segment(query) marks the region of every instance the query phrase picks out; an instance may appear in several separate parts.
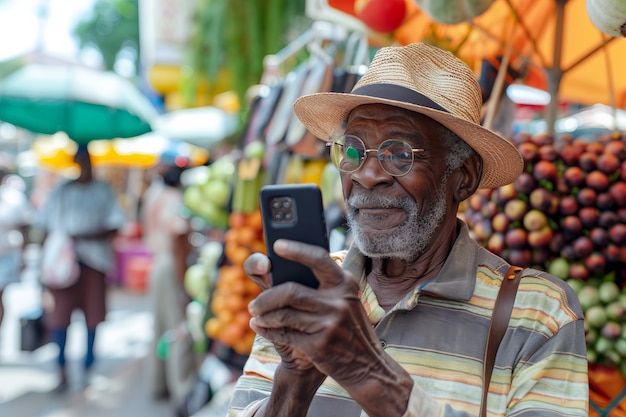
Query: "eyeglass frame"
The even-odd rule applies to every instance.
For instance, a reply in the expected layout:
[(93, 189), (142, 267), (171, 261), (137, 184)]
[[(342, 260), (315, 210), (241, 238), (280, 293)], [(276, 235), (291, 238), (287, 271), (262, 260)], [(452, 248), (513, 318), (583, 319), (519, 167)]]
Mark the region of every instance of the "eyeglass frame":
[[(376, 152), (376, 159), (380, 168), (387, 174), (396, 177), (401, 177), (407, 175), (412, 170), (415, 159), (415, 153), (420, 153), (426, 150), (423, 148), (414, 148), (407, 141), (398, 139), (387, 139), (380, 144), (376, 149), (372, 148), (368, 149), (361, 137), (351, 134), (343, 134), (335, 137), (325, 143), (326, 147), (331, 148), (331, 160), (336, 167), (342, 172), (349, 174), (358, 171), (364, 164), (367, 158), (369, 152)], [(394, 174), (386, 170), (383, 166), (379, 157), (380, 155), (380, 150), (383, 145), (390, 141), (402, 142), (407, 145), (407, 149), (411, 149), (411, 162), (410, 166), (404, 174)], [(341, 168), (332, 158), (332, 146), (336, 144), (339, 138), (352, 137), (357, 139), (363, 144), (363, 157), (359, 158), (359, 165), (353, 170), (349, 171)]]

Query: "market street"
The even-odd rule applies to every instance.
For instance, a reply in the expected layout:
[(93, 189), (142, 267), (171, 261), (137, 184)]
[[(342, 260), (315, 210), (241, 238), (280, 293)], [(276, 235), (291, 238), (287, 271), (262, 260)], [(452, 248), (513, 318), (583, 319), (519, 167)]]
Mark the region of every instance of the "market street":
[(0, 338), (0, 415), (4, 417), (65, 417), (83, 415), (94, 417), (104, 416), (135, 417), (147, 416), (156, 417), (170, 417), (174, 415), (166, 401), (155, 402), (150, 398), (144, 380), (145, 376), (144, 361), (150, 343), (152, 319), (147, 306), (146, 294), (132, 293), (120, 288), (109, 288), (109, 311), (106, 321), (100, 325), (96, 344), (97, 360), (90, 384), (86, 389), (82, 385), (81, 365), (85, 347), (85, 331), (81, 315), (77, 313), (69, 330), (67, 351), (69, 372), (69, 390), (63, 394), (50, 393), (57, 383), (55, 360), (57, 349), (55, 345), (50, 343), (32, 352), (19, 351), (20, 328), (19, 317), (37, 305), (38, 287), (33, 269), (25, 271), (22, 282), (8, 287), (5, 294), (6, 313)]

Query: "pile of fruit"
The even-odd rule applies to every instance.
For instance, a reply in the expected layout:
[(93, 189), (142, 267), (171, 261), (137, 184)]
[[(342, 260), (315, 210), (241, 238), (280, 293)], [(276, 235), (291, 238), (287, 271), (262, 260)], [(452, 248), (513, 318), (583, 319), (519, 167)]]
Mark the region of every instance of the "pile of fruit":
[(219, 268), (216, 286), (211, 298), (210, 305), (212, 317), (207, 320), (205, 327), (206, 334), (213, 340), (217, 340), (226, 346), (231, 347), (238, 353), (244, 355), (250, 352), (255, 334), (249, 326), (250, 315), (247, 306), (262, 290), (244, 273), (243, 262), (253, 252), (265, 252), (260, 210), (258, 209), (248, 214), (236, 212), (231, 213), (229, 223), (230, 228), (225, 232), (224, 249), (227, 263)]
[(229, 154), (220, 158), (210, 165), (195, 167), (188, 170), (180, 177), (184, 187), (184, 202), (186, 207), (194, 215), (202, 219), (212, 227), (219, 229), (226, 229), (229, 213), (229, 204), (233, 187), (232, 180), (235, 174), (236, 165), (233, 157)]
[(619, 369), (622, 374), (626, 376), (626, 289), (621, 290), (614, 281), (593, 281), (589, 282), (573, 279), (566, 280), (577, 293), (581, 306), (585, 315), (585, 324), (588, 361), (592, 363)]
[[(480, 190), (463, 204), (459, 214), (467, 221), (474, 235), (480, 243), (512, 264), (544, 270), (569, 281), (579, 294), (588, 320), (588, 344), (591, 362), (617, 365), (615, 352), (625, 355), (619, 349), (626, 347), (626, 338), (616, 347), (619, 337), (617, 329), (622, 324), (626, 302), (626, 296), (619, 296), (622, 288), (626, 288), (626, 173), (626, 137), (616, 134), (602, 136), (590, 143), (565, 137), (555, 139), (549, 134), (530, 135), (522, 133), (512, 139), (524, 158), (525, 168), (521, 176), (512, 184), (491, 190)], [(588, 297), (589, 292), (595, 292), (596, 296)], [(608, 328), (603, 327), (610, 321)]]
[(484, 245), (510, 262), (522, 266), (535, 266), (548, 271), (559, 277), (586, 280), (594, 277), (614, 280), (622, 287), (626, 279), (622, 266), (626, 260), (626, 138), (616, 135), (605, 136), (592, 143), (562, 137), (556, 144), (552, 136), (545, 134), (534, 135), (519, 134), (513, 138), (525, 161), (525, 170), (513, 184), (491, 190), (481, 190), (467, 200), (462, 212), (477, 239)]
[(261, 162), (264, 156), (265, 146), (260, 142), (256, 141), (248, 144), (244, 149), (242, 158), (238, 161), (230, 213), (228, 219), (227, 229), (224, 235), (224, 247), (225, 263), (219, 268), (217, 281), (209, 303), (211, 317), (206, 321), (205, 330), (207, 336), (231, 348), (239, 354), (246, 355), (250, 352), (255, 334), (249, 326), (250, 315), (248, 311), (248, 305), (262, 290), (244, 273), (243, 264), (247, 257), (254, 252), (265, 253), (262, 219), (258, 203), (258, 195), (261, 187), (264, 183), (265, 174)]

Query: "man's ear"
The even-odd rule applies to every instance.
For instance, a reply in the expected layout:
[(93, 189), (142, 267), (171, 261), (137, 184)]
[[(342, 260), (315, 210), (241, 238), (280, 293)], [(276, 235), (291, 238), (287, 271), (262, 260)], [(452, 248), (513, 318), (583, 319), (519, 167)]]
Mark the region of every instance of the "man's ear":
[(482, 169), (483, 165), (481, 157), (475, 154), (466, 159), (462, 166), (458, 169), (460, 178), (457, 183), (455, 191), (455, 197), (458, 202), (463, 201), (476, 192), (482, 176)]

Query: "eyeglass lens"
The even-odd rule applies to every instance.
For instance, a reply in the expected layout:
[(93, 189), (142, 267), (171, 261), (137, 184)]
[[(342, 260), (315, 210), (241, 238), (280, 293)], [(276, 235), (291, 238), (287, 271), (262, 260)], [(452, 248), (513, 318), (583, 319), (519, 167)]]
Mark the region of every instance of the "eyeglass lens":
[(343, 172), (353, 172), (360, 168), (364, 161), (367, 153), (377, 151), (377, 159), (380, 166), (386, 173), (395, 176), (399, 176), (404, 175), (410, 171), (412, 167), (414, 155), (411, 145), (404, 141), (392, 139), (384, 141), (377, 150), (371, 149), (367, 149), (361, 139), (355, 136), (347, 135), (338, 138), (333, 141), (331, 151), (331, 158), (334, 164)]

